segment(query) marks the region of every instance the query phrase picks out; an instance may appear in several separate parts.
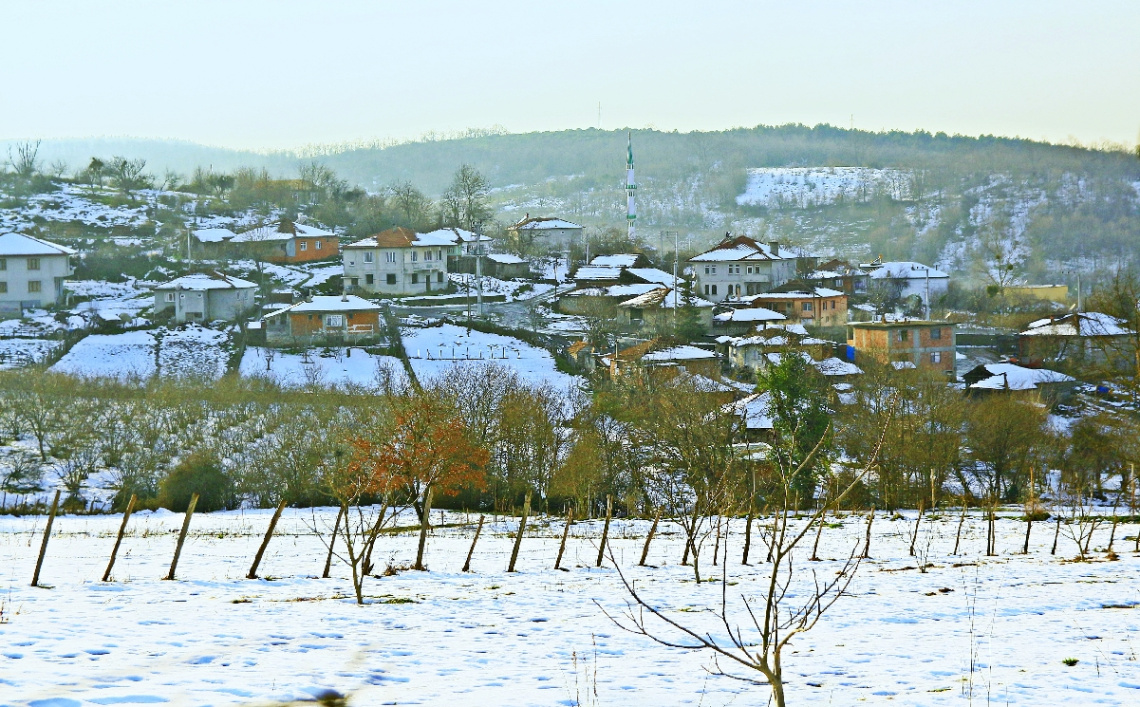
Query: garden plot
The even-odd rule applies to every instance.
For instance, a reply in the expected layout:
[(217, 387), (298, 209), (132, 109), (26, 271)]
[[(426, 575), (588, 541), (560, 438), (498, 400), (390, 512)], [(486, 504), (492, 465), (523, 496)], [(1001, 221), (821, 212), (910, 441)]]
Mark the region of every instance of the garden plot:
[[(243, 579), (269, 520), (268, 510), (194, 515), (174, 583), (158, 579), (167, 573), (181, 514), (137, 513), (120, 550), (112, 584), (99, 582), (120, 518), (113, 516), (60, 517), (56, 522), (38, 589), (29, 586), (45, 518), (0, 516), (0, 704), (83, 706), (122, 703), (245, 705), (304, 698), (332, 688), (350, 696), (351, 704), (509, 705), (730, 705), (766, 704), (768, 689), (705, 674), (709, 655), (668, 649), (617, 628), (602, 613), (623, 611), (627, 595), (611, 562), (594, 568), (602, 522), (590, 521), (573, 526), (561, 572), (552, 569), (562, 529), (559, 519), (531, 518), (514, 575), (505, 572), (517, 522), (488, 516), (468, 574), (459, 571), (472, 541), (474, 517), (451, 513), (428, 540), (425, 572), (406, 571), (365, 580), (366, 606), (355, 606), (347, 566), (334, 560), (331, 579), (319, 579), (327, 551), (311, 528), (329, 532), (336, 509), (287, 509), (259, 571), (271, 581)], [(1130, 553), (1135, 526), (1117, 529), (1118, 562), (1070, 562), (1075, 546), (1062, 535), (1058, 556), (1051, 556), (1052, 524), (1036, 524), (1028, 556), (1019, 554), (1025, 525), (1011, 517), (997, 520), (997, 557), (984, 557), (985, 523), (976, 515), (965, 523), (959, 556), (951, 556), (959, 519), (955, 515), (924, 521), (917, 543), (920, 558), (932, 565), (922, 574), (908, 551), (915, 513), (894, 520), (881, 517), (874, 522), (870, 551), (850, 590), (811, 631), (793, 639), (784, 657), (789, 705), (1136, 704), (1140, 698), (1140, 666), (1134, 649), (1140, 638), (1140, 557)], [(723, 630), (704, 609), (720, 604), (719, 582), (695, 584), (691, 568), (678, 565), (684, 542), (676, 527), (663, 522), (649, 554), (650, 567), (636, 568), (649, 523), (621, 520), (610, 528), (613, 556), (647, 599), (678, 621), (722, 636)], [(828, 577), (864, 538), (865, 517), (847, 516), (834, 520), (821, 537), (818, 562), (808, 562), (804, 549), (790, 595), (803, 598), (814, 576)], [(729, 598), (761, 592), (769, 568), (754, 535), (751, 566), (740, 565), (744, 521), (736, 520), (728, 534)], [(380, 567), (409, 565), (415, 555), (416, 533), (383, 536), (376, 550)], [(1105, 546), (1109, 530), (1104, 527), (1092, 545)]]
[(455, 365), (465, 365), (482, 361), (494, 361), (516, 372), (529, 383), (536, 384), (548, 382), (562, 391), (577, 384), (575, 377), (557, 370), (553, 356), (547, 351), (511, 337), (485, 333), (450, 324), (434, 327), (402, 329), (403, 343), (416, 376), (423, 380), (442, 374)]
[(6, 370), (35, 364), (47, 358), (62, 345), (62, 341), (49, 339), (12, 338), (13, 339), (0, 339), (0, 370)]
[(160, 373), (162, 377), (216, 379), (224, 375), (232, 344), (231, 332), (213, 330), (191, 324), (178, 329), (141, 330), (110, 335), (93, 334), (82, 339), (52, 367), (53, 371), (84, 377), (109, 378), (120, 380), (146, 380)]
[(272, 348), (258, 347), (247, 347), (240, 365), (241, 375), (245, 377), (262, 377), (287, 387), (298, 387), (307, 385), (377, 387), (384, 376), (391, 374), (402, 380), (405, 376), (403, 367), (398, 358), (369, 352), (361, 348), (315, 348), (302, 353), (294, 353)]
[(141, 287), (136, 279), (132, 278), (126, 282), (120, 283), (88, 280), (84, 281), (70, 281), (65, 284), (65, 288), (77, 295), (90, 298), (71, 310), (82, 322), (86, 319), (99, 319), (104, 321), (125, 322), (130, 325), (139, 320), (140, 311), (154, 305), (154, 294), (149, 288)]

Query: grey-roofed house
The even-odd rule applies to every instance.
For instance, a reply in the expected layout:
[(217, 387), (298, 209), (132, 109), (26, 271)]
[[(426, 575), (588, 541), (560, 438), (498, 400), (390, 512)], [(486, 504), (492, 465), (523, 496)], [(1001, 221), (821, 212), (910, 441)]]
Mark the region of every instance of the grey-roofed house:
[(63, 282), (74, 273), (71, 257), (76, 251), (70, 248), (20, 233), (5, 233), (0, 236), (0, 313), (19, 315), (23, 309), (46, 307), (57, 304), (63, 298)]
[(224, 320), (235, 321), (254, 308), (254, 298), (257, 288), (255, 283), (229, 276), (219, 272), (189, 274), (154, 287), (155, 298), (154, 311), (158, 313), (170, 309), (174, 311), (173, 317), (175, 322)]
[(759, 294), (770, 291), (795, 277), (798, 256), (794, 254), (782, 255), (778, 242), (764, 244), (746, 236), (732, 237), (726, 234), (725, 238), (713, 248), (689, 259), (695, 273), (699, 294), (713, 301), (721, 301), (734, 297)]

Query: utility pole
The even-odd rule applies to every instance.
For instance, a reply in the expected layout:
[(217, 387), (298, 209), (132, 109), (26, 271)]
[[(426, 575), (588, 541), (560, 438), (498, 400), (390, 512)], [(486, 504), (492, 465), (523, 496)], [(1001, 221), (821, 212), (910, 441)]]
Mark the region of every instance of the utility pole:
[(925, 267), (925, 272), (925, 318), (928, 322), (930, 319), (930, 290), (929, 267)]
[(483, 315), (483, 293), (482, 270), (482, 258), (484, 254), (484, 246), (482, 242), (483, 230), (481, 221), (478, 221), (473, 224), (474, 231), (476, 235), (476, 269), (478, 300), (478, 314), (482, 319)]

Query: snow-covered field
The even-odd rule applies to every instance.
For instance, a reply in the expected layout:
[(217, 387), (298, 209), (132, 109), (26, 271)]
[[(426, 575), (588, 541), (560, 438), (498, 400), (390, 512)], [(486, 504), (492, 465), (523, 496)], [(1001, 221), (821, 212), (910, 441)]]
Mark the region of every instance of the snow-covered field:
[(840, 200), (853, 201), (866, 201), (877, 191), (885, 191), (896, 199), (906, 198), (909, 193), (909, 173), (900, 170), (857, 167), (800, 167), (794, 168), (749, 168), (745, 191), (736, 198), (737, 204), (778, 208), (787, 206), (799, 208), (832, 204)]
[(462, 365), (470, 361), (493, 360), (515, 371), (525, 380), (534, 384), (547, 382), (563, 390), (576, 384), (576, 377), (557, 371), (552, 354), (547, 351), (510, 337), (485, 333), (450, 324), (435, 327), (402, 329), (403, 344), (417, 377), (425, 379), (442, 374), (456, 364)]
[(52, 367), (53, 371), (84, 377), (103, 377), (124, 380), (145, 380), (160, 372), (163, 377), (215, 380), (224, 374), (229, 355), (230, 332), (190, 325), (177, 329), (142, 330), (110, 335), (92, 334), (81, 340)]
[[(335, 511), (287, 510), (260, 568), (264, 581), (244, 579), (271, 512), (251, 511), (195, 515), (174, 582), (164, 582), (182, 516), (165, 512), (136, 514), (120, 550), (112, 584), (99, 582), (120, 520), (114, 516), (57, 518), (41, 577), (44, 588), (29, 587), (45, 518), (0, 516), (0, 705), (71, 707), (156, 702), (184, 705), (242, 705), (311, 697), (328, 688), (350, 695), (350, 704), (501, 705), (763, 705), (768, 690), (704, 673), (710, 656), (668, 649), (616, 628), (601, 612), (625, 609), (625, 594), (613, 565), (594, 568), (601, 522), (575, 524), (561, 571), (552, 570), (562, 523), (539, 518), (528, 527), (515, 574), (506, 573), (515, 522), (488, 518), (468, 574), (460, 572), (473, 532), (472, 525), (436, 530), (428, 540), (427, 571), (366, 579), (367, 605), (354, 605), (347, 566), (334, 561), (331, 579), (321, 580), (326, 549), (310, 528), (331, 526)], [(794, 638), (784, 658), (790, 705), (970, 705), (1128, 705), (1140, 702), (1140, 667), (1135, 650), (1140, 637), (1140, 558), (1131, 552), (1135, 525), (1117, 529), (1118, 562), (1069, 562), (1075, 546), (1062, 535), (1057, 556), (1051, 556), (1052, 523), (1037, 523), (1028, 556), (1019, 553), (1025, 525), (1013, 519), (998, 520), (997, 557), (984, 557), (985, 527), (979, 516), (966, 523), (960, 556), (952, 556), (957, 514), (923, 524), (917, 545), (933, 566), (921, 574), (908, 550), (914, 512), (902, 520), (876, 519), (869, 560), (860, 568), (849, 597), (842, 598), (811, 632)], [(720, 583), (694, 584), (691, 569), (679, 565), (682, 543), (677, 528), (663, 523), (644, 569), (635, 567), (648, 526), (645, 521), (615, 521), (610, 533), (615, 558), (645, 596), (674, 619), (721, 634), (706, 608), (720, 602)], [(815, 574), (826, 578), (864, 537), (865, 517), (851, 515), (823, 532), (819, 562), (809, 563), (803, 550), (792, 595), (800, 596)], [(728, 540), (730, 597), (758, 593), (769, 566), (754, 543), (751, 567), (740, 566), (743, 521), (733, 521)], [(415, 532), (380, 538), (378, 565), (407, 565), (415, 558)], [(1107, 544), (1107, 526), (1092, 545)], [(475, 520), (451, 513), (448, 522)]]
[(387, 370), (402, 379), (405, 372), (398, 358), (389, 356), (372, 354), (360, 348), (315, 348), (307, 354), (289, 353), (285, 351), (260, 347), (247, 347), (240, 365), (241, 376), (268, 378), (283, 386), (325, 385), (375, 387)]
[(46, 358), (63, 343), (59, 340), (44, 339), (12, 338), (10, 339), (0, 339), (0, 370), (17, 368), (36, 363)]

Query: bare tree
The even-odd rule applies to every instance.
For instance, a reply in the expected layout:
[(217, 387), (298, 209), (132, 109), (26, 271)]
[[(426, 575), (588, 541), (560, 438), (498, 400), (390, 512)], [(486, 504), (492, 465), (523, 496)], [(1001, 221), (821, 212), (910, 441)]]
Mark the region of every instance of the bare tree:
[(8, 162), (18, 176), (26, 179), (34, 176), (40, 172), (40, 164), (38, 157), (41, 141), (37, 140), (34, 142), (26, 141), (15, 144), (15, 154), (10, 146), (8, 152)]
[(126, 196), (130, 197), (134, 191), (144, 188), (150, 184), (150, 179), (144, 172), (146, 165), (146, 160), (141, 158), (132, 160), (121, 156), (114, 156), (108, 168), (112, 176), (112, 180), (115, 187)]

